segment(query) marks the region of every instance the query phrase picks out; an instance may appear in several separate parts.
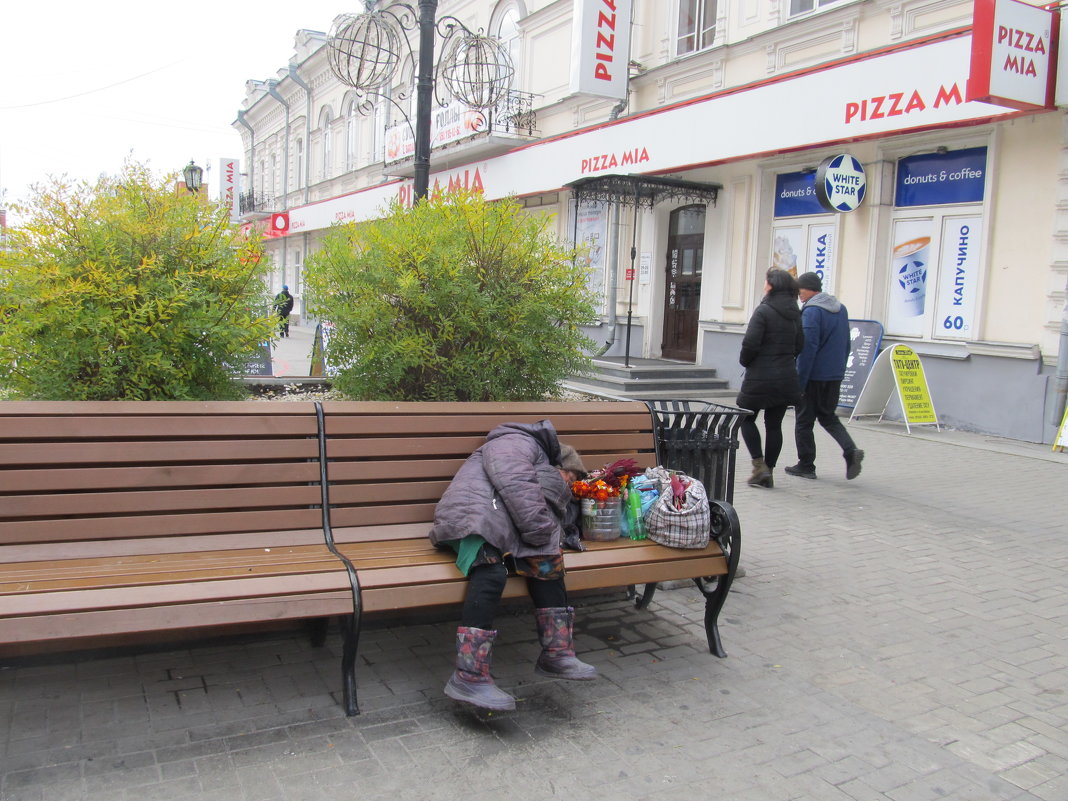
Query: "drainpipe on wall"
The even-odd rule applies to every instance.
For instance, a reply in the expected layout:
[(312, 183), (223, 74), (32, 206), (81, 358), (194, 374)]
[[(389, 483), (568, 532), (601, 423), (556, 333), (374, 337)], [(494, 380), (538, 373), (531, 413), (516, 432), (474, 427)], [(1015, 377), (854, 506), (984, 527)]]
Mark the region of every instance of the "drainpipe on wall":
[(606, 254), (609, 276), (606, 297), (608, 308), (608, 317), (607, 324), (609, 328), (610, 337), (595, 357), (601, 357), (615, 344), (616, 338), (617, 315), (616, 311), (618, 290), (618, 267), (620, 215), (620, 204), (617, 199), (613, 204), (610, 212), (608, 249)]
[[(304, 185), (304, 203), (307, 204), (310, 200), (310, 183), (308, 179), (310, 167), (310, 152), (312, 105), (312, 89), (299, 75), (297, 65), (289, 63), (289, 77), (301, 88), (305, 91), (306, 101), (306, 106), (305, 144), (303, 157), (305, 162), (302, 172), (305, 178)], [(302, 244), (303, 260), (307, 261), (310, 236), (306, 230), (302, 236)], [(306, 324), (307, 315), (304, 303), (304, 293), (301, 287), (300, 298), (301, 306), (299, 314), (302, 324)]]
[(253, 128), (246, 120), (246, 115), (244, 110), (238, 110), (237, 115), (237, 122), (247, 129), (250, 134), (250, 144), (247, 175), (248, 174), (249, 187), (254, 187), (255, 141), (255, 132)]
[[(282, 211), (288, 210), (288, 184), (289, 162), (290, 120), (290, 107), (288, 103), (277, 91), (277, 81), (270, 81), (268, 85), (268, 94), (278, 101), (284, 107), (285, 121), (285, 129), (283, 155), (284, 166), (283, 173), (283, 192)], [(282, 256), (281, 263), (282, 283), (287, 284), (286, 272), (287, 264), (288, 243), (283, 239), (281, 244)]]
[(309, 179), (310, 159), (310, 146), (312, 107), (312, 92), (310, 87), (299, 75), (296, 65), (290, 63), (289, 68), (289, 75), (297, 85), (305, 91), (306, 99), (306, 129), (304, 153), (305, 163), (303, 173), (305, 178), (304, 187), (304, 204), (308, 203), (310, 199), (310, 183)]
[(1068, 282), (1066, 282), (1066, 303), (1062, 314), (1057, 367), (1054, 384), (1054, 399), (1050, 421), (1054, 427), (1058, 427), (1063, 419), (1066, 406), (1068, 402)]

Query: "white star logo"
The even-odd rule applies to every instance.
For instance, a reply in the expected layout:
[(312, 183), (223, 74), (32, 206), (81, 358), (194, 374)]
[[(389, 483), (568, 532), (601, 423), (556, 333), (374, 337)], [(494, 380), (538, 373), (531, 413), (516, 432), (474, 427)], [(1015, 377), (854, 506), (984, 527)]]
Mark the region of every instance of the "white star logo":
[(841, 212), (849, 212), (857, 208), (863, 200), (866, 187), (866, 176), (862, 165), (853, 157), (844, 153), (829, 160), (823, 175), (823, 188), (826, 195), (828, 205)]

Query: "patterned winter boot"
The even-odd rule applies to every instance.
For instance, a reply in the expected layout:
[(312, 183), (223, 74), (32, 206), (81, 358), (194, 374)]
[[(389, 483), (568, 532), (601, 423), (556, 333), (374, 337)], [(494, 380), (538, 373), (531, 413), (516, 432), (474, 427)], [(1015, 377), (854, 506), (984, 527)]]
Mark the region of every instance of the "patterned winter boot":
[(573, 643), (574, 608), (570, 607), (556, 607), (552, 608), (536, 608), (535, 612), (539, 633), (540, 642), (543, 648), (535, 667), (536, 672), (542, 675), (569, 680), (591, 680), (597, 678), (597, 671), (595, 667), (576, 658)]
[(497, 687), (490, 674), (492, 644), (498, 632), (462, 626), (457, 629), (455, 670), (445, 687), (444, 692), (449, 698), (491, 710), (506, 711), (515, 709), (515, 699)]

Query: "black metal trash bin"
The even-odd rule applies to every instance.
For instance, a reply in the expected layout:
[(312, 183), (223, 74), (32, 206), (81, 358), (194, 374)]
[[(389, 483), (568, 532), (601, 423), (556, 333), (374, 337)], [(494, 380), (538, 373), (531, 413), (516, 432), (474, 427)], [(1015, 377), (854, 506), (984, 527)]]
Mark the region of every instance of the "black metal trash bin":
[(658, 464), (684, 472), (702, 482), (710, 499), (733, 503), (734, 475), (738, 445), (738, 431), (743, 418), (749, 414), (747, 410), (736, 407), (701, 401), (644, 401), (652, 414)]

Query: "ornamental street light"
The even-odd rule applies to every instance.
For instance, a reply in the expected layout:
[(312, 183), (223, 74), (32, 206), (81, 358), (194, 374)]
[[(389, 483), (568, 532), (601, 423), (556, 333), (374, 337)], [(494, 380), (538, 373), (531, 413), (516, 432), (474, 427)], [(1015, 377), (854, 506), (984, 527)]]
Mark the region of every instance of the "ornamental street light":
[[(329, 37), (331, 68), (337, 78), (364, 96), (374, 96), (393, 103), (404, 118), (414, 136), (414, 196), (417, 201), (428, 196), (430, 160), (431, 105), (435, 98), (444, 107), (449, 95), (475, 109), (493, 108), (508, 92), (514, 72), (510, 57), (500, 41), (480, 33), (473, 33), (452, 15), (436, 20), (438, 0), (419, 0), (418, 12), (407, 2), (393, 2), (379, 10), (373, 0), (366, 0), (364, 12), (356, 15), (343, 14), (335, 18)], [(417, 54), (416, 106), (414, 127), (403, 109), (389, 93), (405, 50), (410, 58)], [(441, 60), (434, 64), (435, 34), (443, 39)], [(413, 49), (408, 35), (418, 27), (418, 52)], [(361, 113), (370, 113), (371, 105), (365, 101), (357, 105)]]
[(194, 194), (198, 193), (202, 185), (203, 173), (203, 169), (195, 164), (192, 158), (188, 165), (183, 168), (182, 172), (188, 191)]

